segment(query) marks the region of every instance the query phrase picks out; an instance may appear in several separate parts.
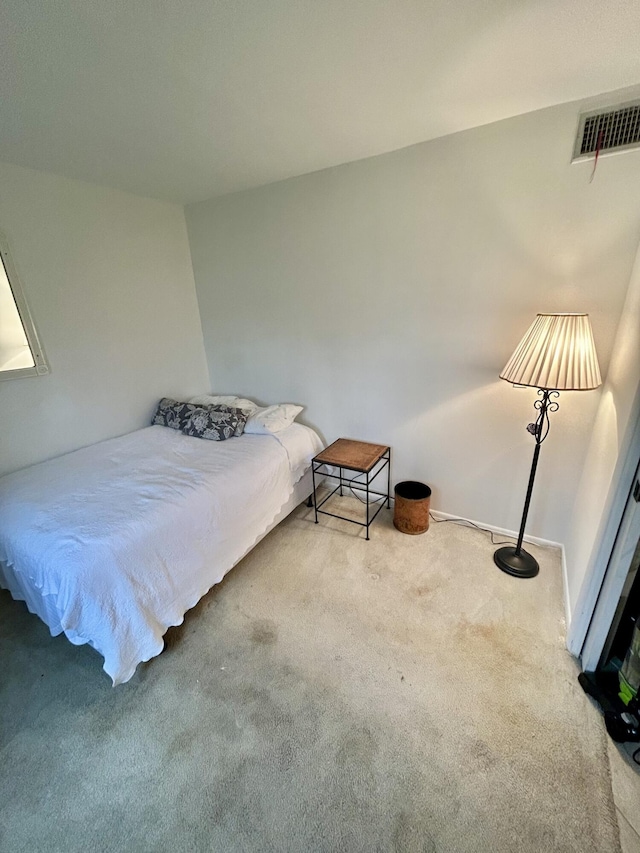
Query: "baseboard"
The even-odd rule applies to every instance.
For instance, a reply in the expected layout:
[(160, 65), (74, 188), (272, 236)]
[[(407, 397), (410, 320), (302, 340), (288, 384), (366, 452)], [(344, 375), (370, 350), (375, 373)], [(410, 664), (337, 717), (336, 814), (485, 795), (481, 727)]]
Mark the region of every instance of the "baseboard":
[[(466, 521), (497, 534), (513, 538), (516, 542), (519, 534), (515, 531), (495, 526), (485, 522), (465, 518), (440, 511), (431, 510), (431, 513), (435, 519), (448, 519)], [(558, 548), (564, 551), (562, 543), (546, 539), (525, 534), (523, 540), (529, 543), (546, 547), (551, 547)]]
[[(440, 511), (431, 509), (431, 515), (438, 520), (456, 520), (465, 521), (489, 531), (498, 534), (512, 538), (517, 541), (518, 535), (517, 531), (501, 528), (488, 523), (466, 518)], [(523, 540), (529, 543), (546, 547), (552, 547), (561, 549), (563, 554), (563, 566), (564, 564), (564, 548), (563, 544), (559, 542), (525, 534)], [(353, 490), (365, 493), (365, 489), (358, 487), (354, 487)], [(393, 494), (390, 501), (394, 501)]]

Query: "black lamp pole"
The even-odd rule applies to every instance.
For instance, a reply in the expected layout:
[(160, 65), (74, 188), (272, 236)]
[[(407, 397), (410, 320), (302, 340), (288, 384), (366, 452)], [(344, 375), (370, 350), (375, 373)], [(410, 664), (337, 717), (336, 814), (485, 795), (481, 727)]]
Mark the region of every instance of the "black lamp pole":
[(494, 554), (494, 561), (501, 570), (515, 577), (526, 578), (534, 577), (539, 571), (539, 564), (532, 555), (522, 548), (523, 537), (531, 499), (541, 445), (548, 435), (550, 423), (548, 413), (558, 411), (559, 403), (554, 398), (559, 397), (559, 391), (540, 388), (537, 393), (542, 397), (534, 403), (534, 407), (539, 411), (535, 422), (528, 425), (527, 429), (535, 438), (535, 446), (523, 513), (517, 542), (516, 546), (505, 546), (498, 549)]

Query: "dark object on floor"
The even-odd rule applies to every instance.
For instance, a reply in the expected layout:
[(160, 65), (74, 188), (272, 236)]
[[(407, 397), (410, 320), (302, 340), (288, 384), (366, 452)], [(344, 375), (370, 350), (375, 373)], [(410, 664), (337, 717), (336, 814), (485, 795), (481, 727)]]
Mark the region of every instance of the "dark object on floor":
[[(632, 663), (629, 669), (624, 666), (635, 656), (634, 639), (640, 620), (640, 573), (634, 564), (627, 579), (633, 579), (630, 585), (626, 582), (597, 667), (595, 671), (584, 672), (579, 675), (579, 682), (585, 691), (598, 702), (603, 712), (607, 730), (612, 739), (619, 743), (640, 742), (640, 695), (634, 695), (635, 676), (632, 671), (637, 662)], [(640, 764), (640, 748), (632, 756), (636, 764)], [(627, 673), (629, 680), (622, 677), (623, 671)]]
[(429, 486), (417, 481), (404, 481), (397, 484), (394, 489), (395, 497), (394, 516), (393, 521), (394, 525), (400, 532), (413, 535), (424, 533), (429, 529), (429, 517), (431, 490)]
[(605, 723), (608, 733), (614, 741), (619, 743), (630, 742), (640, 742), (640, 710), (636, 699), (626, 707), (617, 693), (619, 687), (617, 675), (611, 672), (600, 672), (579, 674), (578, 679), (585, 692), (598, 702), (604, 714)]

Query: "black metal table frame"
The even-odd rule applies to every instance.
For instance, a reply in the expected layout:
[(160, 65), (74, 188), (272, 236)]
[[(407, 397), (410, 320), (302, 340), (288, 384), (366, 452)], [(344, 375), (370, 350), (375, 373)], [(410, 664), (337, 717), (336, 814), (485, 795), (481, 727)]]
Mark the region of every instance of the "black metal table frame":
[[(369, 528), (379, 513), (385, 506), (385, 501), (381, 502), (374, 514), (370, 517), (370, 506), (377, 502), (368, 500), (371, 494), (386, 498), (386, 507), (390, 509), (390, 458), (391, 448), (388, 448), (383, 455), (368, 472), (348, 466), (339, 466), (329, 463), (312, 461), (313, 502), (315, 513), (315, 523), (318, 524), (318, 515), (322, 514), (343, 520), (366, 528), (366, 540), (369, 541)], [(362, 522), (320, 509), (338, 490), (342, 498), (343, 494), (343, 486), (353, 488), (352, 483), (366, 493), (366, 521)], [(316, 476), (323, 466), (329, 468), (339, 468), (339, 475), (333, 474), (326, 471), (322, 473), (322, 477), (339, 480), (338, 484), (318, 503), (317, 499)], [(371, 484), (386, 467), (387, 471), (387, 492), (383, 493), (370, 488)], [(358, 472), (359, 476), (366, 476), (364, 482), (356, 477), (346, 479), (343, 475), (344, 470)]]

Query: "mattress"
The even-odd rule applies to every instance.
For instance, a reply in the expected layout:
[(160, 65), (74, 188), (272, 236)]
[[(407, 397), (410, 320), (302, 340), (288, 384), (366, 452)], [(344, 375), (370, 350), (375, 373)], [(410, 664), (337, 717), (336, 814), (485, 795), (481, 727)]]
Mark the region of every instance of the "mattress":
[(115, 684), (129, 680), (138, 664), (162, 652), (165, 630), (182, 622), (185, 613), (251, 549), (278, 519), (322, 444), (315, 431), (296, 423), (277, 435), (246, 435), (221, 442), (200, 440), (158, 425), (91, 446), (0, 478), (0, 583), (47, 623), (53, 635), (62, 632), (75, 644), (88, 643), (104, 657), (104, 669)]

